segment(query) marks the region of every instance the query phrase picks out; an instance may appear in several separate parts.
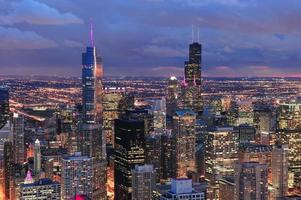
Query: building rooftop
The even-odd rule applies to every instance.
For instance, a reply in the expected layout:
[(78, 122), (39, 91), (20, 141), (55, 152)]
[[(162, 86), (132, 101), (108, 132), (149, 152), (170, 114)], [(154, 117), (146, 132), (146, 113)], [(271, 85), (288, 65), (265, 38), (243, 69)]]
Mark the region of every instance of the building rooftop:
[(46, 185), (59, 184), (58, 182), (52, 181), (53, 180), (46, 178), (42, 178), (44, 179), (39, 179), (39, 180), (32, 183), (25, 184), (27, 183), (21, 184), (21, 185), (23, 188), (26, 187), (43, 186)]

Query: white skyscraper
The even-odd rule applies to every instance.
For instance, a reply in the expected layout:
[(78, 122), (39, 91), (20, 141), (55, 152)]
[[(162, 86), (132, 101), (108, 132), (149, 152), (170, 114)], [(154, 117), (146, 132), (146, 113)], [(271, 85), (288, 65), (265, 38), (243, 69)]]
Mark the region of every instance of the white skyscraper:
[(37, 139), (36, 139), (34, 147), (34, 170), (36, 174), (40, 172), (41, 170), (41, 156), (40, 141)]

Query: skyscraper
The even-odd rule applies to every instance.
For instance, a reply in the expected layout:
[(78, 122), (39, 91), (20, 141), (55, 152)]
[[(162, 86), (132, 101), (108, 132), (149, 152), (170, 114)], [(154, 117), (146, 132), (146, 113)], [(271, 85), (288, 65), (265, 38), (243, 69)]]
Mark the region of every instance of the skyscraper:
[(268, 199), (268, 181), (267, 183), (268, 175), (268, 165), (264, 164), (260, 164), (256, 162), (244, 162), (246, 163), (241, 163), (236, 165), (235, 174), (235, 200), (260, 200), (264, 199), (264, 200)]
[(13, 199), (12, 194), (13, 196), (14, 182), (14, 159), (13, 150), (13, 146), (11, 141), (5, 141), (4, 146), (4, 168), (5, 186), (4, 190), (5, 194), (5, 197), (8, 199)]
[(40, 142), (37, 138), (34, 145), (34, 171), (37, 175), (41, 170), (41, 155)]
[(152, 200), (152, 196), (153, 192), (155, 189), (155, 182), (156, 184), (155, 177), (155, 172), (152, 165), (147, 165), (139, 166), (137, 165), (132, 171), (132, 190), (133, 188), (132, 196), (132, 200)]
[(97, 55), (97, 51), (94, 42), (92, 25), (91, 24), (90, 37), (91, 42), (90, 46), (86, 48), (86, 52), (82, 54), (82, 97), (83, 103), (83, 121), (86, 123), (102, 123), (102, 112), (103, 84), (102, 82), (103, 74), (102, 58)]
[(185, 77), (182, 86), (182, 92), (181, 96), (182, 100), (181, 107), (185, 109), (190, 109), (194, 111), (197, 115), (200, 115), (203, 109), (201, 93), (202, 88), (201, 87), (201, 73), (202, 51), (202, 46), (201, 44), (197, 42), (193, 42), (193, 43), (189, 45), (189, 60), (185, 62)]
[(83, 156), (79, 153), (77, 153), (73, 156), (69, 156), (62, 159), (62, 177), (61, 181), (62, 187), (62, 198), (63, 200), (67, 200), (71, 199), (77, 195), (79, 194), (89, 196), (87, 197), (92, 198), (93, 192), (93, 181), (92, 183), (93, 175), (93, 163), (92, 159), (87, 156)]
[(144, 141), (145, 133), (145, 125), (144, 121), (140, 120), (128, 119), (116, 119), (115, 122), (115, 160), (114, 173), (115, 187), (114, 185), (115, 193), (115, 200), (119, 200), (121, 199), (126, 200), (130, 200), (132, 191), (132, 169), (137, 165), (143, 165), (145, 161), (145, 139)]
[(219, 180), (227, 176), (230, 176), (234, 174), (235, 163), (238, 159), (238, 137), (236, 133), (233, 129), (233, 127), (216, 127), (212, 130), (205, 134), (205, 178), (208, 180), (212, 190), (212, 195), (214, 195), (214, 198), (219, 198), (219, 191), (218, 184)]
[(173, 117), (173, 133), (175, 137), (176, 143), (175, 141), (176, 147), (176, 171), (177, 177), (187, 177), (187, 173), (190, 171), (195, 172), (196, 170), (195, 155), (196, 135), (195, 130), (196, 119), (196, 115), (193, 111), (189, 110), (178, 110)]
[(82, 115), (82, 119), (79, 124), (78, 143), (79, 149), (84, 156), (87, 156), (93, 160), (93, 170), (92, 189), (93, 193), (91, 198), (96, 199), (106, 199), (106, 139), (102, 129), (103, 123), (103, 82), (102, 84), (103, 72), (102, 61), (101, 57), (97, 55), (97, 51), (94, 43), (92, 23), (91, 25), (90, 36), (91, 44), (86, 48), (86, 52), (82, 54), (82, 102), (83, 106)]
[(201, 85), (201, 71), (202, 53), (202, 46), (201, 44), (197, 42), (194, 42), (189, 45), (189, 60), (185, 62), (185, 80), (187, 84), (193, 86), (195, 85), (200, 87)]
[(168, 81), (166, 92), (166, 115), (171, 116), (173, 116), (176, 109), (178, 105), (179, 95), (180, 90), (178, 81), (176, 77), (174, 76), (172, 76)]
[(86, 48), (86, 52), (82, 54), (82, 101), (83, 107), (82, 122), (80, 126), (79, 144), (79, 148), (84, 155), (96, 157), (99, 159), (105, 159), (105, 138), (102, 133), (103, 109), (102, 100), (103, 102), (103, 86), (102, 82), (103, 74), (103, 69), (101, 59), (97, 54), (96, 47), (94, 46), (93, 35), (93, 31), (91, 27), (91, 46)]
[(8, 88), (4, 86), (0, 86), (0, 129), (5, 125), (8, 119), (9, 115), (9, 92)]
[(25, 153), (24, 134), (24, 118), (23, 116), (16, 113), (14, 113), (13, 116), (13, 138), (14, 154), (15, 163), (22, 164), (24, 163), (25, 159)]
[(278, 198), (286, 196), (288, 191), (288, 145), (286, 145), (276, 144), (272, 152), (271, 164), (272, 174), (272, 185), (275, 192), (275, 197)]

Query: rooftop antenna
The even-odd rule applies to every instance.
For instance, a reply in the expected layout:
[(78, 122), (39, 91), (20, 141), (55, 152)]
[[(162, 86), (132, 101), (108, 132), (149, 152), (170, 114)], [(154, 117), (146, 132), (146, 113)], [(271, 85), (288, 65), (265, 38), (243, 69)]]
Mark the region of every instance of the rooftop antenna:
[(94, 40), (93, 27), (92, 19), (90, 17), (90, 42), (92, 47), (94, 47)]
[(198, 29), (200, 29), (198, 25), (197, 32), (197, 37), (198, 35), (197, 40), (197, 42), (200, 43), (200, 30)]
[(192, 41), (191, 41), (193, 44), (194, 40), (194, 25), (192, 23)]

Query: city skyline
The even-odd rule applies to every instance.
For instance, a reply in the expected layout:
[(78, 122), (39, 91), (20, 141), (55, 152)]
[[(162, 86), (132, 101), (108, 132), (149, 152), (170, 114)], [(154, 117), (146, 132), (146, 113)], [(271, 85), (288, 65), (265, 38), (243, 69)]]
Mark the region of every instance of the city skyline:
[[(0, 43), (1, 75), (44, 75), (64, 75), (79, 76), (80, 54), (89, 41), (89, 22), (91, 18), (95, 28), (95, 44), (104, 58), (105, 76), (122, 76), (126, 75), (141, 76), (150, 74), (154, 76), (183, 76), (183, 60), (187, 60), (188, 44), (192, 41), (191, 31), (194, 24), (194, 41), (200, 41), (203, 47), (203, 76), (221, 76), (225, 77), (256, 76), (270, 77), (275, 76), (300, 77), (301, 75), (298, 70), (301, 59), (298, 53), (301, 40), (297, 37), (301, 34), (298, 18), (301, 3), (295, 0), (287, 2), (269, 0), (264, 2), (257, 0), (248, 1), (234, 0), (227, 1), (223, 0), (200, 1), (194, 0), (187, 1), (173, 0), (147, 0), (115, 1), (85, 2), (78, 0), (72, 2), (27, 0), (15, 1), (2, 0), (0, 12)], [(15, 56), (19, 59), (10, 59)]]

